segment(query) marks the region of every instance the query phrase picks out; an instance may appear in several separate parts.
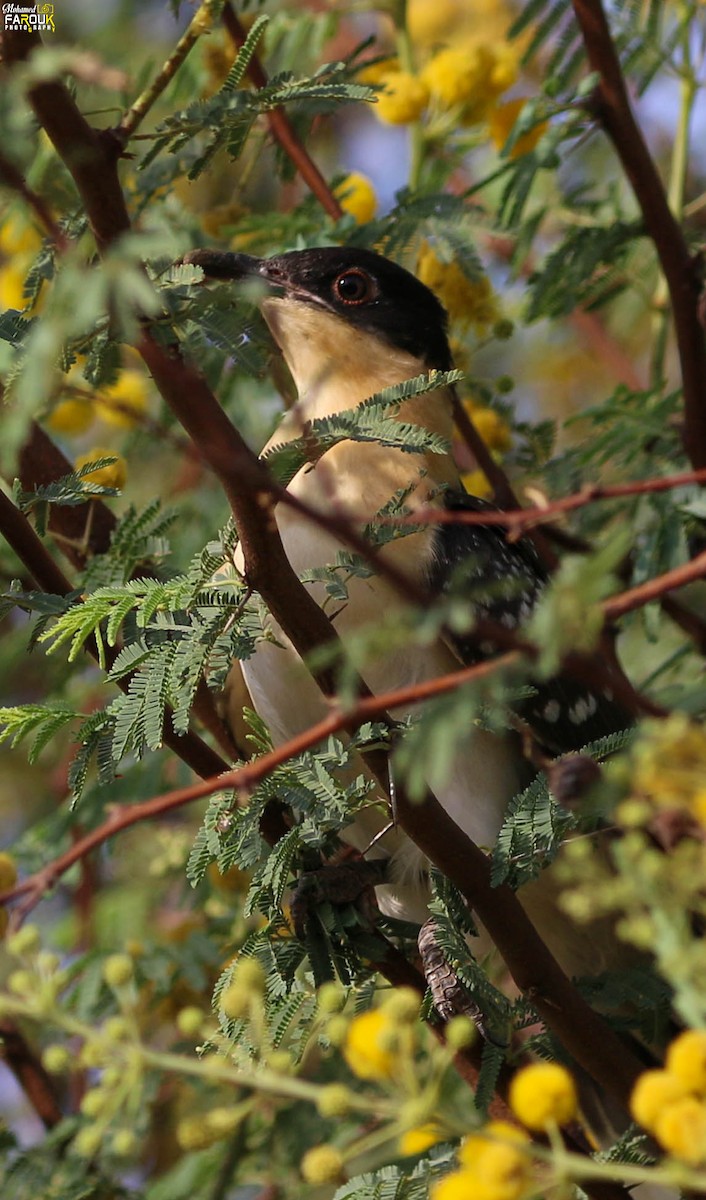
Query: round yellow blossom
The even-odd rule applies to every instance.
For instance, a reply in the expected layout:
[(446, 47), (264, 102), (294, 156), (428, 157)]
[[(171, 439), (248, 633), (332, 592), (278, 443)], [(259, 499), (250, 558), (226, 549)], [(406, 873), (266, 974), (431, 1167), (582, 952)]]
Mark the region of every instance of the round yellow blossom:
[(77, 470), (89, 463), (112, 456), (116, 461), (110, 464), (91, 471), (84, 479), (101, 486), (115, 488), (119, 490), (124, 487), (127, 476), (127, 464), (123, 456), (116, 454), (112, 449), (104, 447), (93, 447), (90, 451), (76, 458), (74, 464)]
[(333, 1146), (325, 1144), (314, 1147), (307, 1152), (301, 1160), (300, 1167), (302, 1176), (307, 1183), (318, 1185), (331, 1182), (340, 1182), (343, 1178), (343, 1159), (341, 1153)]
[(127, 954), (115, 954), (108, 957), (104, 962), (102, 971), (103, 977), (110, 986), (115, 988), (124, 986), (132, 980), (134, 971), (132, 959)]
[(248, 209), (236, 202), (231, 202), (213, 206), (199, 216), (201, 226), (205, 233), (215, 238), (219, 238), (227, 236), (242, 218), (248, 214)]
[(331, 1014), (340, 1012), (344, 1005), (346, 997), (343, 989), (339, 983), (335, 981), (328, 981), (320, 986), (317, 992), (317, 1003), (319, 1010), (323, 1013)]
[(395, 987), (387, 996), (382, 1005), (383, 1011), (392, 1022), (413, 1023), (417, 1021), (420, 1013), (422, 997), (411, 987)]
[(101, 1147), (103, 1139), (103, 1132), (98, 1126), (90, 1125), (80, 1129), (72, 1141), (72, 1148), (80, 1157), (91, 1158), (97, 1154)]
[(35, 254), (41, 246), (42, 238), (38, 230), (25, 219), (13, 212), (0, 226), (0, 252), (9, 257)]
[(90, 1118), (97, 1118), (105, 1109), (108, 1097), (103, 1089), (95, 1088), (86, 1092), (82, 1098), (79, 1106), (82, 1114)]
[(696, 795), (703, 789), (706, 770), (706, 728), (683, 713), (675, 712), (663, 721), (645, 722), (643, 735), (635, 744), (632, 754), (633, 768), (632, 787), (634, 792), (647, 797), (659, 807), (683, 807), (690, 808)]
[[(515, 98), (491, 109), (488, 119), (488, 129), (491, 141), (499, 151), (503, 149), (518, 118), (526, 103), (526, 98)], [(540, 122), (516, 141), (509, 154), (510, 159), (515, 159), (532, 151), (546, 130), (546, 123)]]
[(527, 1134), (506, 1122), (494, 1121), (485, 1126), (483, 1130), (466, 1138), (459, 1149), (458, 1157), (463, 1169), (470, 1170), (481, 1182), (497, 1187), (497, 1200), (514, 1200), (525, 1191), (531, 1176), (531, 1161), (526, 1152), (526, 1148), (530, 1140)]
[(688, 1096), (667, 1105), (660, 1113), (656, 1120), (654, 1131), (659, 1142), (669, 1153), (692, 1166), (696, 1166), (706, 1162), (706, 1105), (694, 1096)]
[(634, 1119), (648, 1131), (654, 1132), (658, 1118), (664, 1109), (688, 1095), (689, 1089), (678, 1076), (667, 1071), (655, 1069), (643, 1072), (638, 1079), (632, 1091), (630, 1102), (630, 1112)]
[(19, 311), (25, 310), (29, 302), (24, 293), (24, 285), (27, 272), (27, 268), (16, 262), (5, 264), (0, 270), (0, 310), (12, 309)]
[(706, 1094), (706, 1030), (694, 1029), (683, 1032), (672, 1042), (667, 1051), (665, 1063), (666, 1070), (677, 1077), (691, 1090), (700, 1094)]
[(14, 886), (17, 881), (17, 866), (14, 858), (8, 852), (0, 852), (0, 892), (4, 892), (9, 890)]
[(503, 1143), (510, 1143), (514, 1145), (529, 1145), (530, 1141), (528, 1134), (524, 1130), (506, 1121), (496, 1120), (489, 1122), (480, 1130), (466, 1136), (461, 1144), (458, 1153), (459, 1161), (465, 1166), (474, 1166), (489, 1147)]
[(418, 119), (428, 103), (429, 91), (423, 79), (405, 71), (398, 71), (387, 74), (383, 77), (384, 90), (378, 94), (375, 110), (376, 114), (383, 122), (396, 125), (408, 124)]
[(212, 1129), (208, 1128), (204, 1117), (200, 1116), (186, 1117), (179, 1121), (176, 1127), (176, 1140), (180, 1148), (186, 1151), (191, 1151), (204, 1149), (212, 1145), (220, 1139), (221, 1135)]
[(319, 1113), (323, 1116), (330, 1118), (343, 1116), (349, 1112), (354, 1095), (344, 1084), (333, 1083), (325, 1086), (320, 1091), (316, 1102)]
[(50, 1074), (60, 1074), (67, 1070), (72, 1065), (72, 1058), (68, 1050), (63, 1046), (54, 1044), (49, 1046), (43, 1051), (41, 1060), (44, 1067)]
[(379, 1080), (390, 1079), (394, 1074), (396, 1058), (392, 1048), (395, 1034), (395, 1026), (388, 1015), (381, 1009), (374, 1009), (355, 1017), (349, 1025), (343, 1049), (344, 1056), (350, 1068), (359, 1078), (369, 1080)]
[(59, 434), (72, 435), (80, 435), (88, 429), (94, 420), (95, 412), (89, 397), (82, 399), (70, 397), (58, 402), (47, 417), (47, 424), (52, 431)]
[(421, 73), (432, 97), (442, 109), (460, 108), (465, 123), (476, 123), (484, 119), (499, 95), (512, 86), (517, 77), (517, 55), (513, 48), (503, 42), (491, 43), (473, 41), (444, 49), (431, 58)]
[(96, 412), (106, 423), (119, 428), (131, 428), (137, 423), (140, 417), (146, 410), (149, 392), (148, 382), (144, 374), (138, 370), (126, 369), (121, 372), (114, 384), (100, 389), (95, 402)]
[(20, 969), (12, 972), (9, 976), (7, 983), (9, 990), (16, 995), (29, 997), (36, 991), (36, 979), (34, 974), (27, 970)]
[(358, 224), (363, 224), (371, 220), (375, 214), (377, 207), (377, 197), (371, 181), (366, 176), (359, 172), (352, 172), (335, 188), (335, 194), (345, 212), (353, 216)]
[(444, 1135), (439, 1126), (433, 1123), (429, 1123), (407, 1130), (399, 1137), (398, 1148), (400, 1153), (404, 1156), (419, 1155), (443, 1140)]
[(469, 278), (456, 262), (445, 263), (436, 254), (428, 242), (423, 242), (420, 250), (417, 263), (417, 274), (420, 280), (433, 291), (447, 310), (450, 317), (463, 327), (472, 327), (478, 335), (482, 335), (499, 320), (500, 314), (495, 294), (488, 278), (484, 276), (474, 279)]
[(458, 0), (408, 0), (407, 9), (407, 27), (410, 35), (417, 44), (427, 46), (447, 41), (459, 19), (462, 6)]
[(123, 1129), (116, 1132), (112, 1137), (110, 1143), (110, 1151), (119, 1157), (132, 1157), (135, 1153), (139, 1144), (138, 1140), (133, 1131), (127, 1129)]
[(446, 1043), (452, 1050), (460, 1050), (468, 1048), (475, 1042), (477, 1035), (477, 1030), (472, 1020), (467, 1016), (459, 1014), (448, 1021), (445, 1028), (445, 1037)]
[(486, 407), (475, 407), (472, 412), (472, 421), (478, 433), (489, 448), (501, 452), (507, 451), (512, 443), (512, 433), (510, 427), (502, 416), (493, 409)]
[(511, 1109), (521, 1122), (529, 1129), (542, 1131), (554, 1124), (562, 1125), (572, 1120), (577, 1113), (577, 1096), (574, 1082), (568, 1071), (561, 1064), (541, 1062), (530, 1065), (515, 1075), (510, 1086), (509, 1100)]
[(490, 497), (493, 492), (492, 486), (483, 471), (478, 469), (469, 472), (463, 473), (460, 478), (463, 486), (468, 493), (473, 496), (484, 499)]
[(499, 1187), (497, 1183), (482, 1179), (474, 1170), (464, 1168), (448, 1174), (430, 1189), (430, 1200), (517, 1200), (517, 1196), (506, 1195), (505, 1190)]
[(39, 948), (41, 943), (41, 936), (38, 927), (34, 925), (28, 924), (16, 932), (8, 940), (7, 949), (12, 955), (20, 957), (35, 954)]
[(266, 978), (264, 969), (257, 959), (245, 956), (238, 959), (235, 969), (234, 977), (238, 984), (247, 989), (257, 996), (263, 996), (265, 991)]
[(198, 1037), (203, 1027), (204, 1019), (204, 1014), (201, 1009), (195, 1006), (187, 1006), (178, 1012), (176, 1019), (177, 1030), (185, 1037)]
[(369, 85), (374, 85), (381, 84), (387, 75), (399, 71), (399, 60), (395, 57), (388, 57), (372, 63), (362, 64), (357, 73), (357, 77), (360, 82)]

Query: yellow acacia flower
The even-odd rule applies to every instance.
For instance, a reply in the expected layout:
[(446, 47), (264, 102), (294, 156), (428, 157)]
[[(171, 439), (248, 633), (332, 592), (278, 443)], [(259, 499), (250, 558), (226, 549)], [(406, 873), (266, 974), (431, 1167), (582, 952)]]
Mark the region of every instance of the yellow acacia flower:
[(499, 319), (500, 313), (496, 297), (490, 282), (485, 276), (471, 280), (456, 262), (444, 263), (435, 253), (429, 243), (423, 242), (418, 255), (417, 274), (421, 281), (435, 293), (448, 312), (450, 317), (462, 327), (472, 327), (479, 336), (487, 332)]
[(375, 110), (376, 114), (383, 122), (396, 125), (408, 124), (418, 119), (428, 103), (429, 95), (428, 87), (422, 78), (405, 71), (395, 71), (383, 76), (384, 91), (378, 94)]
[(483, 1180), (473, 1169), (463, 1168), (447, 1175), (432, 1187), (430, 1193), (430, 1200), (519, 1200), (520, 1193), (504, 1187), (496, 1181)]
[(562, 1125), (572, 1120), (577, 1112), (577, 1095), (574, 1082), (568, 1071), (558, 1063), (540, 1062), (526, 1067), (514, 1076), (510, 1086), (509, 1101), (511, 1109), (521, 1122), (529, 1129), (543, 1131), (554, 1124)]
[(696, 1166), (706, 1162), (706, 1105), (694, 1096), (688, 1096), (667, 1105), (657, 1117), (654, 1131), (660, 1144), (671, 1154), (692, 1166)]
[(429, 46), (439, 42), (446, 42), (460, 21), (465, 4), (463, 0), (408, 0), (407, 9), (407, 28), (412, 39), (420, 46)]
[(12, 888), (17, 881), (17, 867), (15, 859), (8, 852), (0, 852), (0, 892), (5, 892)]
[(493, 491), (492, 486), (483, 471), (479, 469), (461, 474), (460, 478), (463, 486), (468, 493), (473, 496), (484, 499), (490, 497)]
[(21, 265), (17, 262), (7, 263), (0, 268), (0, 310), (12, 309), (22, 311), (28, 306), (28, 301), (24, 294), (24, 285), (27, 272), (26, 267)]
[(689, 1089), (701, 1095), (706, 1094), (706, 1029), (691, 1029), (683, 1032), (672, 1042), (667, 1051), (665, 1065), (667, 1072), (677, 1077)]
[(121, 371), (115, 383), (101, 389), (97, 395), (95, 404), (97, 413), (107, 424), (120, 428), (131, 428), (137, 423), (140, 417), (146, 410), (149, 392), (148, 382), (144, 374), (138, 370), (126, 369)]
[(516, 50), (503, 42), (470, 41), (463, 44), (445, 48), (431, 58), (421, 74), (433, 99), (441, 109), (461, 109), (463, 122), (472, 124), (482, 121), (499, 96), (516, 82), (518, 69)]
[(498, 1200), (513, 1200), (523, 1194), (531, 1180), (531, 1161), (526, 1151), (530, 1139), (525, 1132), (503, 1121), (492, 1121), (478, 1132), (468, 1136), (461, 1145), (458, 1156), (463, 1169), (470, 1170), (481, 1182), (497, 1187)]
[(11, 213), (0, 226), (0, 252), (8, 257), (13, 257), (19, 255), (29, 256), (35, 254), (41, 246), (42, 240), (40, 233), (31, 223), (16, 213)]
[(75, 459), (75, 467), (78, 469), (90, 462), (109, 457), (115, 457), (115, 462), (90, 472), (85, 478), (88, 481), (102, 486), (120, 489), (124, 487), (127, 476), (127, 464), (122, 455), (116, 454), (114, 450), (110, 448), (97, 446)]
[[(491, 141), (499, 151), (503, 149), (514, 126), (520, 114), (526, 103), (526, 98), (516, 98), (491, 108), (488, 118), (488, 129)], [(546, 122), (541, 122), (517, 140), (510, 151), (509, 158), (514, 159), (532, 151), (546, 130)]]
[(395, 1072), (396, 1056), (393, 1049), (395, 1033), (395, 1024), (382, 1009), (373, 1009), (354, 1018), (348, 1028), (343, 1050), (344, 1057), (354, 1074), (364, 1080), (389, 1080)]
[(85, 432), (90, 426), (94, 419), (95, 414), (93, 406), (89, 398), (67, 397), (57, 403), (47, 417), (47, 424), (53, 432), (66, 435), (79, 435)]
[(471, 413), (472, 421), (483, 440), (490, 449), (502, 452), (508, 451), (512, 443), (512, 433), (508, 424), (502, 416), (494, 410), (488, 407), (474, 407)]
[(235, 226), (250, 211), (245, 207), (237, 202), (233, 201), (224, 204), (214, 205), (199, 215), (199, 221), (204, 232), (215, 238), (225, 236), (229, 227)]
[(357, 73), (357, 79), (362, 83), (369, 85), (374, 85), (381, 84), (384, 80), (386, 76), (399, 70), (399, 62), (397, 58), (393, 57), (387, 57), (371, 63), (362, 65)]
[(438, 1125), (431, 1122), (405, 1131), (399, 1138), (398, 1147), (400, 1154), (407, 1156), (422, 1154), (442, 1140), (444, 1136)]
[(323, 1144), (312, 1148), (305, 1154), (300, 1163), (300, 1168), (302, 1176), (306, 1182), (315, 1185), (341, 1181), (343, 1176), (343, 1159), (341, 1154), (333, 1145)]
[(706, 772), (706, 728), (683, 713), (675, 712), (665, 720), (645, 723), (645, 735), (637, 741), (632, 752), (633, 770), (632, 786), (633, 791), (648, 798), (659, 807), (690, 807), (696, 795), (703, 789)]
[(654, 1132), (658, 1118), (666, 1107), (682, 1099), (688, 1094), (689, 1090), (683, 1081), (676, 1075), (664, 1070), (655, 1069), (643, 1072), (638, 1079), (632, 1091), (630, 1102), (630, 1112), (634, 1119), (649, 1132)]
[(335, 190), (335, 194), (345, 212), (351, 214), (359, 225), (370, 221), (374, 217), (377, 207), (377, 197), (372, 183), (368, 177), (361, 173), (355, 171), (348, 174)]
[(481, 27), (487, 41), (504, 39), (514, 15), (504, 0), (473, 0), (472, 5), (466, 0), (407, 0), (407, 27), (414, 42), (421, 48), (426, 49), (443, 43), (450, 44), (473, 37)]

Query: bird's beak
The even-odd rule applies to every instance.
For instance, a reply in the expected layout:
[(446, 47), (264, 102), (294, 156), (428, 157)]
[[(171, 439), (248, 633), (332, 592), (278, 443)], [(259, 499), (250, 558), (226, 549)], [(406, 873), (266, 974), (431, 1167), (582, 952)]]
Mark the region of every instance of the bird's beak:
[(225, 280), (261, 280), (271, 288), (278, 289), (290, 294), (294, 291), (293, 284), (277, 259), (259, 258), (241, 253), (217, 251), (206, 249), (197, 249), (184, 256), (183, 262), (201, 267), (206, 278)]

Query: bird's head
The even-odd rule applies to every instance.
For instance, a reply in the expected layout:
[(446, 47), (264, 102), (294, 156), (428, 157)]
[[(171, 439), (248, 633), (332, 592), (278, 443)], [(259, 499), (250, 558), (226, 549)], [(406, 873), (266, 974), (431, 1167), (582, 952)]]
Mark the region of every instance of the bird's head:
[(330, 393), (342, 396), (341, 408), (382, 388), (431, 369), (448, 370), (452, 365), (446, 330), (446, 312), (432, 292), (404, 268), (371, 251), (351, 246), (311, 248), (262, 259), (243, 254), (200, 250), (191, 252), (185, 260), (202, 267), (207, 277), (225, 279), (253, 279), (263, 281), (268, 293), (261, 306), (265, 319), (292, 373), (300, 398), (328, 393), (327, 401), (315, 403), (316, 416), (331, 410)]

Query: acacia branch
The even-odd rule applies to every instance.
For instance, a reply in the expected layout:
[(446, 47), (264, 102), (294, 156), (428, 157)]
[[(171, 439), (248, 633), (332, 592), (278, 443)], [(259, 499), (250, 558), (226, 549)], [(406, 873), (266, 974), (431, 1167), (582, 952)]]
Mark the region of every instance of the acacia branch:
[(70, 242), (55, 220), (48, 206), (42, 197), (29, 186), (21, 173), (17, 168), (4, 154), (0, 153), (0, 182), (21, 196), (36, 215), (59, 250), (66, 250)]
[(581, 508), (595, 502), (671, 490), (693, 483), (706, 483), (706, 467), (696, 470), (623, 484), (605, 486), (589, 484), (571, 495), (527, 508), (516, 508), (497, 511), (468, 512), (435, 508), (422, 509), (403, 517), (380, 517), (380, 524), (455, 524), (508, 527), (511, 539), (525, 532), (528, 528)]
[(706, 468), (706, 343), (698, 309), (702, 285), (698, 261), (692, 257), (680, 226), (669, 205), (663, 184), (632, 110), (619, 60), (601, 0), (572, 0), (575, 15), (583, 36), (590, 67), (599, 77), (594, 102), (596, 114), (615, 149), (638, 202), (647, 231), (654, 244), (670, 295), (683, 383), (684, 407), (684, 449), (694, 468)]
[[(311, 157), (283, 108), (278, 107), (267, 112), (266, 117), (272, 134), (325, 211), (334, 221), (338, 221), (344, 214), (342, 207)], [(223, 23), (232, 39), (239, 48), (244, 44), (247, 35), (231, 3), (226, 0), (222, 16)], [(256, 53), (250, 61), (247, 73), (256, 87), (261, 89), (267, 86), (268, 78)]]
[(14, 1023), (8, 1019), (2, 1019), (0, 1023), (0, 1056), (14, 1076), (34, 1110), (46, 1129), (52, 1129), (59, 1124), (63, 1117), (52, 1078), (31, 1049), (24, 1036)]

